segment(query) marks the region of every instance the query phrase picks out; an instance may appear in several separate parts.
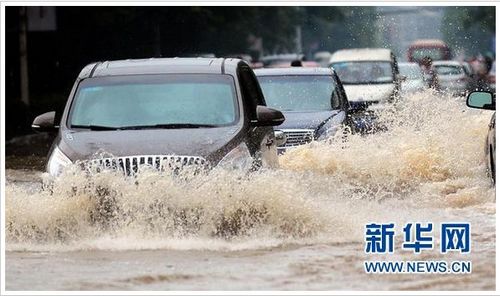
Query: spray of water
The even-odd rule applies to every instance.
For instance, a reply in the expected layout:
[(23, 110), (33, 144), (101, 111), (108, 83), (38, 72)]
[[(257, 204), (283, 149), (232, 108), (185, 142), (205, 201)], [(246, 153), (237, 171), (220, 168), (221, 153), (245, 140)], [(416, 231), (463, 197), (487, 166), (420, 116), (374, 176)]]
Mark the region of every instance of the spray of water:
[(490, 113), (467, 109), (462, 98), (453, 98), (428, 91), (403, 98), (392, 108), (379, 114), (379, 123), (385, 127), (384, 131), (367, 135), (351, 134), (346, 137), (339, 134), (323, 142), (316, 142), (291, 150), (280, 158), (282, 169), (245, 173), (217, 169), (204, 174), (170, 174), (166, 172), (144, 171), (133, 179), (111, 172), (89, 175), (75, 168), (67, 170), (62, 177), (55, 180), (47, 180), (42, 189), (33, 190), (10, 183), (6, 188), (6, 225), (7, 249), (129, 249), (160, 248), (195, 249), (231, 249), (254, 248), (291, 243), (304, 244), (318, 242), (336, 243), (357, 241), (362, 238), (363, 224), (372, 221), (404, 221), (409, 218), (435, 220), (435, 209), (454, 209), (480, 211), (494, 215), (494, 191), (486, 174), (483, 147)]

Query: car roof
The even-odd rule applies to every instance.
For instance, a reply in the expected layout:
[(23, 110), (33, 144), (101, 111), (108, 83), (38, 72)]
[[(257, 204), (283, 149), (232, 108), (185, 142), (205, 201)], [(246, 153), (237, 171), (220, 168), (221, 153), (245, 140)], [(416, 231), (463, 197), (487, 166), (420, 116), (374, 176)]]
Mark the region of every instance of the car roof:
[(354, 49), (345, 49), (339, 50), (333, 53), (330, 61), (331, 63), (336, 62), (361, 61), (386, 61), (384, 60), (391, 61), (391, 52), (389, 49), (379, 48), (356, 48)]
[(401, 67), (401, 66), (406, 67), (412, 67), (419, 68), (421, 67), (417, 64), (419, 63), (407, 62), (398, 62), (398, 66)]
[(292, 75), (332, 75), (332, 71), (330, 68), (314, 67), (290, 67), (286, 68), (264, 68), (254, 70), (256, 76), (271, 76)]
[(80, 78), (87, 77), (114, 76), (123, 75), (146, 74), (165, 74), (174, 73), (193, 74), (197, 73), (206, 74), (225, 74), (227, 67), (236, 67), (241, 60), (230, 58), (226, 59), (222, 58), (151, 58), (147, 59), (133, 59), (110, 61), (96, 63), (89, 65), (82, 70), (80, 74)]
[(443, 40), (437, 39), (419, 39), (414, 41), (409, 45), (412, 46), (416, 47), (423, 46), (446, 46), (446, 44)]
[(339, 50), (333, 53), (330, 62), (347, 61), (374, 61), (387, 60), (391, 60), (391, 52), (389, 49), (379, 48), (356, 48), (352, 49), (345, 49)]
[(291, 54), (280, 54), (264, 56), (260, 59), (263, 61), (280, 60), (295, 60), (302, 59), (304, 56), (304, 54), (297, 54), (293, 53)]
[(419, 66), (419, 64), (414, 62), (398, 62), (398, 65), (411, 66)]
[(461, 66), (464, 64), (458, 61), (448, 60), (445, 61), (434, 61), (433, 60), (432, 65), (437, 66), (445, 65), (448, 66)]

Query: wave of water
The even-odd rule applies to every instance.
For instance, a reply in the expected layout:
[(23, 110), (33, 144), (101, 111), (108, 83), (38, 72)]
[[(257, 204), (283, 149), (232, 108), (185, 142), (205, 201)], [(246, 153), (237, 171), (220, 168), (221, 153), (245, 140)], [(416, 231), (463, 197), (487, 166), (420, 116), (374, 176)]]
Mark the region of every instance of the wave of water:
[(6, 187), (6, 237), (8, 250), (131, 249), (156, 249), (160, 248), (229, 250), (266, 247), (292, 243), (302, 244), (355, 242), (362, 239), (363, 225), (371, 221), (388, 221), (403, 222), (409, 219), (433, 221), (460, 214), (474, 220), (478, 212), (494, 216), (494, 190), (485, 172), (483, 149), (490, 113), (468, 109), (463, 98), (452, 98), (428, 91), (403, 98), (395, 107), (380, 114), (380, 123), (386, 127), (386, 131), (368, 135), (349, 134), (346, 138), (339, 134), (326, 141), (313, 143), (292, 150), (280, 158), (281, 170), (264, 170), (249, 174), (231, 171), (213, 170), (207, 174), (172, 176), (166, 173), (144, 171), (133, 180), (111, 172), (88, 176), (76, 169), (68, 170), (60, 179), (47, 181), (43, 189), (35, 189), (10, 183)]

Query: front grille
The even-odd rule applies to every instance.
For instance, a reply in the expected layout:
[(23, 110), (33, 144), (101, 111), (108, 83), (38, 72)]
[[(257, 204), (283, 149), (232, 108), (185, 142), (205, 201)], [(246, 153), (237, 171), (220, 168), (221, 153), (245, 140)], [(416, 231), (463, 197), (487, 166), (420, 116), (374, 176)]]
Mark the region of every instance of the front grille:
[(175, 172), (185, 168), (203, 169), (208, 166), (208, 162), (203, 157), (193, 156), (161, 155), (140, 155), (138, 156), (114, 157), (92, 159), (84, 163), (86, 169), (92, 172), (100, 172), (104, 170), (111, 170), (120, 171), (127, 175), (134, 175), (140, 170), (150, 168), (160, 171), (164, 171), (171, 170)]
[(306, 144), (312, 142), (314, 138), (314, 130), (312, 129), (288, 129), (286, 130), (282, 130), (285, 134), (287, 138), (285, 144), (280, 147), (293, 147)]

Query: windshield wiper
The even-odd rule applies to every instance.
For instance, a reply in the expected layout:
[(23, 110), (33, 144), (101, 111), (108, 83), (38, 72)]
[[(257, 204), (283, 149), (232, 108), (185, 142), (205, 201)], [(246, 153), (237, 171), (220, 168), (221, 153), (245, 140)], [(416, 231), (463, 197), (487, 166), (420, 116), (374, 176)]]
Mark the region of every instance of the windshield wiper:
[(81, 128), (93, 130), (97, 131), (112, 130), (129, 130), (152, 129), (167, 129), (190, 128), (210, 128), (217, 127), (217, 125), (205, 124), (201, 124), (179, 123), (172, 123), (170, 124), (166, 124), (144, 125), (128, 126), (114, 127), (110, 126), (92, 125), (71, 125), (72, 128)]
[(93, 130), (116, 130), (120, 128), (116, 127), (106, 126), (96, 125), (71, 125), (71, 128), (81, 128)]
[(130, 130), (149, 129), (169, 129), (190, 128), (210, 128), (217, 127), (217, 125), (207, 124), (202, 124), (180, 123), (170, 123), (168, 124), (164, 124), (146, 125), (128, 126), (120, 127), (117, 129), (122, 130)]

